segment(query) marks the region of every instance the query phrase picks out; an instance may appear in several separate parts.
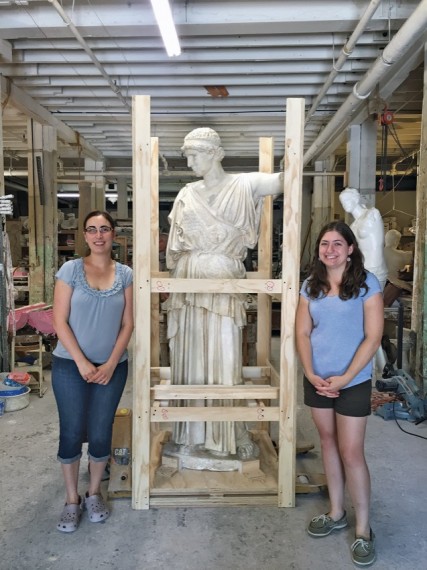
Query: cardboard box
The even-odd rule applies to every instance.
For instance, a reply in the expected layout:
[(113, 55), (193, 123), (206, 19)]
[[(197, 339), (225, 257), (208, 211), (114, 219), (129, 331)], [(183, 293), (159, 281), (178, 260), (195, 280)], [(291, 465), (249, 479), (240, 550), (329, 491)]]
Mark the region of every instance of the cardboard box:
[(132, 410), (128, 408), (119, 408), (116, 413), (113, 426), (112, 445), (111, 453), (110, 476), (108, 491), (108, 495), (119, 496), (130, 496), (132, 487)]

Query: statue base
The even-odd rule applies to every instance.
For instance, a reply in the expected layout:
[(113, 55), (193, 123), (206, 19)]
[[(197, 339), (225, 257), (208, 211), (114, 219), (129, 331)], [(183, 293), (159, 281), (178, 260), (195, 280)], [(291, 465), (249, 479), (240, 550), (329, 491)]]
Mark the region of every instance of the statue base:
[(236, 455), (229, 454), (222, 456), (206, 449), (196, 447), (190, 451), (183, 446), (178, 445), (173, 442), (169, 442), (163, 445), (162, 462), (162, 466), (180, 471), (186, 469), (203, 471), (203, 470), (219, 472), (228, 472), (237, 471), (241, 473), (246, 473), (255, 469), (259, 469), (260, 464), (259, 459), (241, 459)]

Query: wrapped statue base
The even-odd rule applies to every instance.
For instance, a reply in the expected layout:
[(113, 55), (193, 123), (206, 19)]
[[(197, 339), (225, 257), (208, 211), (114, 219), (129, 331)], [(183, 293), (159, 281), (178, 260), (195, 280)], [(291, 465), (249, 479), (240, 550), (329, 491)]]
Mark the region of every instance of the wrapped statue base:
[(243, 459), (237, 454), (223, 454), (205, 449), (202, 445), (190, 446), (179, 445), (173, 442), (168, 442), (163, 446), (162, 463), (163, 466), (172, 467), (179, 471), (183, 469), (202, 470), (221, 472), (236, 471), (244, 473), (248, 467), (254, 469), (254, 464), (259, 470), (259, 447), (252, 441), (252, 452), (251, 456)]

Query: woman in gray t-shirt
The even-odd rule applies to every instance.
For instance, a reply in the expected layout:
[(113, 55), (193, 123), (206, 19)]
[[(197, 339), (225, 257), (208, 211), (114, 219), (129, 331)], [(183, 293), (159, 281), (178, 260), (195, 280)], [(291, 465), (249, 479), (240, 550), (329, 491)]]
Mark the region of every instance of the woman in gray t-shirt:
[[(77, 529), (85, 504), (91, 522), (101, 522), (110, 515), (100, 491), (101, 479), (110, 456), (113, 420), (127, 379), (127, 346), (133, 330), (132, 281), (132, 269), (111, 259), (112, 247), (115, 234), (114, 221), (107, 212), (95, 211), (87, 215), (84, 224), (85, 239), (90, 252), (86, 257), (66, 262), (57, 273), (53, 309), (54, 326), (58, 337), (58, 343), (53, 353), (52, 384), (58, 408), (60, 427), (58, 459), (61, 463), (66, 490), (66, 502), (56, 529), (65, 532), (71, 532)], [(89, 488), (84, 498), (78, 494), (78, 478), (82, 446), (87, 440), (90, 474)]]

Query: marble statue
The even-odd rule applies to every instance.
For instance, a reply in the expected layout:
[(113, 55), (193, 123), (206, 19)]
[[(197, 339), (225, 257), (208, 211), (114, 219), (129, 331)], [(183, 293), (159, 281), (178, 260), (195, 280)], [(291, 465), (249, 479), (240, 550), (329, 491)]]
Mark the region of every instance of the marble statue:
[(354, 188), (347, 187), (340, 193), (339, 198), (344, 210), (352, 215), (354, 219), (350, 226), (357, 239), (359, 247), (364, 256), (364, 266), (377, 277), (383, 289), (386, 283), (388, 271), (384, 255), (384, 224), (379, 210), (373, 207), (368, 208), (362, 203), (361, 196), (358, 190)]
[(390, 229), (385, 236), (385, 241), (384, 254), (388, 271), (388, 280), (397, 285), (408, 285), (399, 278), (399, 271), (403, 270), (406, 266), (412, 263), (413, 257), (413, 253), (410, 251), (405, 251), (398, 249), (398, 247), (401, 237), (401, 233), (395, 229)]
[[(166, 253), (166, 262), (171, 275), (176, 278), (239, 279), (246, 277), (244, 263), (248, 248), (256, 247), (263, 197), (270, 195), (277, 195), (283, 191), (283, 173), (269, 174), (256, 172), (240, 174), (225, 173), (221, 163), (224, 153), (219, 135), (212, 128), (198, 128), (187, 134), (181, 149), (187, 160), (188, 166), (202, 179), (188, 184), (180, 190), (169, 217), (170, 230)], [(245, 295), (216, 293), (173, 293), (163, 305), (167, 312), (172, 384), (207, 385), (237, 385), (242, 383), (242, 328), (246, 325)], [(258, 451), (243, 422), (226, 421), (222, 422), (176, 422), (172, 440), (181, 453), (188, 454), (202, 450), (216, 457), (234, 456), (243, 459), (256, 458)], [(184, 405), (209, 406), (213, 403), (198, 400), (188, 401)], [(214, 404), (224, 406), (233, 406), (234, 401), (224, 400)]]
[[(339, 198), (345, 212), (350, 213), (354, 219), (350, 226), (356, 237), (359, 247), (363, 254), (364, 258), (364, 267), (376, 276), (383, 290), (386, 284), (388, 271), (384, 255), (384, 224), (379, 210), (373, 207), (369, 208), (364, 205), (359, 191), (355, 188), (347, 187), (340, 193)], [(386, 363), (385, 355), (382, 347), (379, 347), (374, 358), (375, 366), (373, 372), (374, 375), (381, 376), (384, 370)]]

